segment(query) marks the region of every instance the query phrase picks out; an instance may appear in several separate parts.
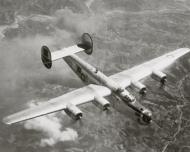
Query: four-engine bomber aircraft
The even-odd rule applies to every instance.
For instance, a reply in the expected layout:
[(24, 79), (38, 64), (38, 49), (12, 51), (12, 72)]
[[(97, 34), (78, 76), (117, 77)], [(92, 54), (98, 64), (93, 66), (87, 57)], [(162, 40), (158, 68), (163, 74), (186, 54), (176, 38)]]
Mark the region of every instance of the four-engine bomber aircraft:
[(62, 110), (64, 110), (68, 115), (77, 120), (81, 118), (83, 114), (81, 110), (76, 106), (89, 102), (91, 102), (105, 110), (111, 105), (104, 97), (111, 95), (113, 95), (123, 101), (136, 112), (137, 112), (142, 121), (149, 124), (152, 120), (152, 115), (151, 111), (146, 108), (138, 102), (134, 96), (126, 88), (131, 87), (138, 91), (141, 95), (146, 93), (146, 86), (139, 81), (146, 77), (150, 76), (161, 83), (161, 84), (165, 84), (166, 80), (166, 74), (162, 72), (165, 68), (172, 64), (175, 60), (184, 55), (190, 51), (188, 48), (183, 48), (176, 50), (132, 68), (110, 76), (107, 76), (85, 61), (78, 57), (75, 53), (83, 51), (87, 54), (92, 54), (93, 50), (93, 42), (91, 37), (88, 33), (84, 33), (81, 38), (81, 43), (76, 45), (53, 52), (51, 52), (47, 46), (42, 46), (41, 51), (41, 58), (43, 63), (46, 68), (50, 69), (52, 66), (52, 62), (59, 59), (63, 59), (86, 85), (83, 87), (50, 100), (42, 104), (32, 108), (27, 109), (12, 115), (6, 117), (2, 120), (7, 124), (12, 124), (44, 115)]

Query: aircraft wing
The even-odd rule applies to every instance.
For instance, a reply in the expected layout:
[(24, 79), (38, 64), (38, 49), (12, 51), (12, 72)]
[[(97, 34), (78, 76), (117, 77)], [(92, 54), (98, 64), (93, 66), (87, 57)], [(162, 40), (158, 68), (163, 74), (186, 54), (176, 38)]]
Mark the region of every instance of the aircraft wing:
[(174, 51), (161, 56), (139, 65), (132, 68), (115, 74), (110, 76), (110, 77), (123, 87), (127, 87), (131, 85), (131, 82), (139, 81), (140, 80), (150, 75), (151, 75), (154, 70), (158, 70), (161, 71), (168, 67), (176, 60), (182, 56), (190, 52), (190, 49), (186, 48), (182, 48)]
[(66, 109), (67, 105), (71, 104), (74, 105), (80, 105), (94, 100), (95, 97), (102, 97), (107, 96), (111, 94), (111, 92), (108, 88), (101, 86), (91, 84), (89, 85), (75, 90), (58, 97), (52, 99), (35, 107), (24, 110), (6, 117), (3, 119), (4, 123), (9, 124), (11, 124), (19, 122), (30, 119), (44, 115)]

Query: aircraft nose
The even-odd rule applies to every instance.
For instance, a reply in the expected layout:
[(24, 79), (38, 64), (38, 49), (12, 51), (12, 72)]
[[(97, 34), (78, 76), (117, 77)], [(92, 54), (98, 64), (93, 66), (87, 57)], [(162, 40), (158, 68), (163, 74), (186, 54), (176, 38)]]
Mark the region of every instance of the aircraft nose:
[(150, 111), (146, 111), (148, 112), (143, 113), (142, 119), (145, 123), (149, 123), (148, 124), (152, 122), (152, 113)]

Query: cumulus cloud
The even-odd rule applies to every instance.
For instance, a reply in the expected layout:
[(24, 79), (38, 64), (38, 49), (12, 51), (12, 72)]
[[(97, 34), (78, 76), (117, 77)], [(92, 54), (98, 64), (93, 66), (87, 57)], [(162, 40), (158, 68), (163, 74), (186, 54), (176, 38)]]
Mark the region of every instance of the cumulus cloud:
[[(69, 141), (73, 141), (77, 140), (78, 136), (78, 134), (75, 130), (71, 128), (67, 128), (63, 129), (61, 120), (55, 115), (57, 114), (48, 114), (50, 115), (40, 117), (26, 121), (24, 124), (25, 129), (32, 130), (30, 129), (36, 130), (42, 132), (45, 136), (45, 138), (42, 138), (40, 142), (40, 146), (44, 147), (45, 146), (50, 145), (48, 146), (52, 146), (59, 142)], [(34, 107), (41, 103), (30, 102), (29, 105), (30, 107)]]

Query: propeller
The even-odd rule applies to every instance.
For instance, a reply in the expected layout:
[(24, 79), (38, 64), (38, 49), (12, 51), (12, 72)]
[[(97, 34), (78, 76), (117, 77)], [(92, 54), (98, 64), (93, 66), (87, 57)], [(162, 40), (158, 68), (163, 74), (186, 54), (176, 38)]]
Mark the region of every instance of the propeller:
[(77, 120), (71, 119), (70, 121), (70, 125), (73, 125), (84, 126), (83, 118)]
[(159, 89), (160, 88), (161, 89), (165, 89), (166, 84), (167, 80), (165, 79), (163, 79), (160, 83)]
[(112, 112), (110, 108), (111, 107), (107, 108), (106, 110), (101, 111), (101, 113), (105, 113), (106, 115), (110, 115)]

